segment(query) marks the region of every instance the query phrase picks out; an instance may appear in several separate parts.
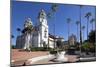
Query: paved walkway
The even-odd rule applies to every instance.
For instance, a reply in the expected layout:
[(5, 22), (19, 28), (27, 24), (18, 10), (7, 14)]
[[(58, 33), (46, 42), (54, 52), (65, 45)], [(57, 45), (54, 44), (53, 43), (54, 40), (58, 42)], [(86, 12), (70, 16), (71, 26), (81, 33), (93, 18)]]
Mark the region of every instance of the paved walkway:
[[(26, 63), (26, 60), (37, 57), (44, 56), (49, 54), (49, 52), (45, 51), (41, 51), (29, 52), (23, 51), (19, 51), (19, 49), (13, 49), (12, 52), (11, 56), (12, 54), (11, 60), (13, 60), (12, 65), (23, 65), (24, 63), (25, 61)], [(51, 59), (43, 59), (39, 61), (38, 61), (32, 64), (46, 64), (57, 63), (61, 63), (59, 62), (54, 62), (49, 60)], [(68, 62), (74, 62), (80, 59), (77, 59), (77, 56), (75, 55), (65, 55), (66, 58), (68, 58)], [(29, 65), (27, 62), (26, 65)]]
[[(57, 63), (62, 63), (60, 62), (55, 62), (51, 60), (45, 59), (38, 61), (33, 64), (51, 64), (54, 63), (52, 64)], [(66, 58), (68, 58), (68, 62), (73, 63), (71, 62), (75, 62), (79, 60), (76, 55), (65, 55)], [(66, 61), (65, 63), (67, 63)]]
[(15, 64), (18, 65), (22, 64), (28, 59), (30, 59), (36, 57), (47, 55), (50, 53), (46, 51), (40, 51), (30, 52), (24, 51), (20, 51), (20, 49), (13, 49), (11, 53), (11, 62), (14, 62), (11, 64)]

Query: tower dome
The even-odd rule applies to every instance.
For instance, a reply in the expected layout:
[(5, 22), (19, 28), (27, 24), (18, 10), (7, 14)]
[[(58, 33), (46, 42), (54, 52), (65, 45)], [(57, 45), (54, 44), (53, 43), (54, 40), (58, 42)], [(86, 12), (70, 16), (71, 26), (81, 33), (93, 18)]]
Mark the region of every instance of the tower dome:
[(41, 18), (46, 19), (46, 14), (44, 10), (42, 8), (41, 11), (39, 13), (38, 18)]

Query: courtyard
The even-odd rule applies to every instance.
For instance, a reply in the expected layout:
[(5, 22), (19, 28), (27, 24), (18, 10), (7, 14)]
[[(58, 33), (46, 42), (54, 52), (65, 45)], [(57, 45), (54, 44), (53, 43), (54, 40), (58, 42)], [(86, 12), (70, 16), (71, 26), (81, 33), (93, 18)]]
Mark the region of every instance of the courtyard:
[[(21, 64), (21, 66), (25, 64), (26, 65), (30, 65), (29, 62), (26, 61), (29, 59), (39, 57), (51, 54), (47, 51), (43, 52), (45, 51), (35, 51), (33, 52), (21, 51), (21, 49), (12, 49), (11, 52), (12, 50), (11, 56), (12, 58), (11, 63), (12, 61), (12, 66), (18, 66), (16, 65), (20, 66)], [(55, 58), (55, 57), (50, 58), (52, 59), (47, 58), (49, 59), (44, 59), (37, 61), (32, 64), (36, 64), (34, 65), (38, 64), (48, 64), (61, 63), (59, 62), (55, 62), (51, 60)], [(65, 55), (66, 58), (68, 58), (68, 61), (64, 63), (68, 63), (71, 62), (69, 63), (75, 62), (79, 60), (77, 57), (79, 56), (77, 55)]]

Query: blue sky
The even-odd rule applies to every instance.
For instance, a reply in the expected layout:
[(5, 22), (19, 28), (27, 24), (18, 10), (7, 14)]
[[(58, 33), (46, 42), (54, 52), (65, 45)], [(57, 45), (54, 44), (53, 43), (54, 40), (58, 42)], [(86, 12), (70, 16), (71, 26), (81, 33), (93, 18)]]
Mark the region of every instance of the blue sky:
[[(15, 30), (18, 28), (19, 28), (23, 29), (23, 25), (26, 18), (30, 17), (33, 23), (34, 26), (38, 21), (37, 18), (38, 14), (41, 9), (44, 9), (46, 13), (50, 12), (52, 10), (50, 9), (52, 4), (48, 3), (32, 2), (26, 2), (16, 1), (12, 1), (11, 10), (11, 32), (15, 37), (12, 42), (13, 42), (14, 45), (16, 42), (16, 38), (18, 34), (19, 33)], [(48, 19), (49, 31), (49, 32), (53, 34), (53, 26), (54, 28), (53, 24), (55, 24), (55, 34), (59, 36), (62, 36), (66, 41), (67, 39), (67, 30), (68, 32), (67, 25), (67, 20), (65, 19), (70, 18), (71, 18), (70, 29), (70, 35), (72, 34), (77, 35), (77, 27), (75, 23), (78, 19), (79, 21), (79, 6), (75, 5), (68, 4), (64, 5), (66, 4), (60, 4), (58, 5), (58, 9), (57, 11), (53, 16), (51, 19)], [(82, 12), (81, 11), (82, 17), (81, 15), (82, 21), (81, 20), (82, 24), (83, 27), (83, 25), (86, 26), (87, 21), (88, 20), (84, 17), (87, 12), (91, 12), (92, 13), (92, 17), (91, 15), (90, 20), (91, 18), (95, 18), (95, 7), (93, 6), (85, 6), (87, 5), (83, 6), (81, 10)], [(86, 29), (85, 27), (84, 37), (86, 40)], [(91, 24), (89, 24), (89, 32), (91, 28)]]

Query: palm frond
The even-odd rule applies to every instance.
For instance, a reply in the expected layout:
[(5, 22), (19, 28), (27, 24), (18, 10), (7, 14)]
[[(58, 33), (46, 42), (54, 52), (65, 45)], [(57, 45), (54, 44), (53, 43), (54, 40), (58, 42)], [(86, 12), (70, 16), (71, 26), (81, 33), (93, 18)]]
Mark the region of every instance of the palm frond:
[(58, 5), (56, 4), (52, 4), (51, 8), (52, 10), (52, 12), (56, 12), (58, 8)]
[(17, 28), (17, 31), (21, 31), (21, 29), (19, 28)]
[(67, 23), (70, 23), (71, 19), (69, 18), (67, 18)]
[(90, 23), (93, 23), (95, 20), (93, 17), (90, 21)]
[(88, 18), (93, 15), (90, 13), (92, 12), (87, 12), (89, 13), (86, 13), (85, 17)]

